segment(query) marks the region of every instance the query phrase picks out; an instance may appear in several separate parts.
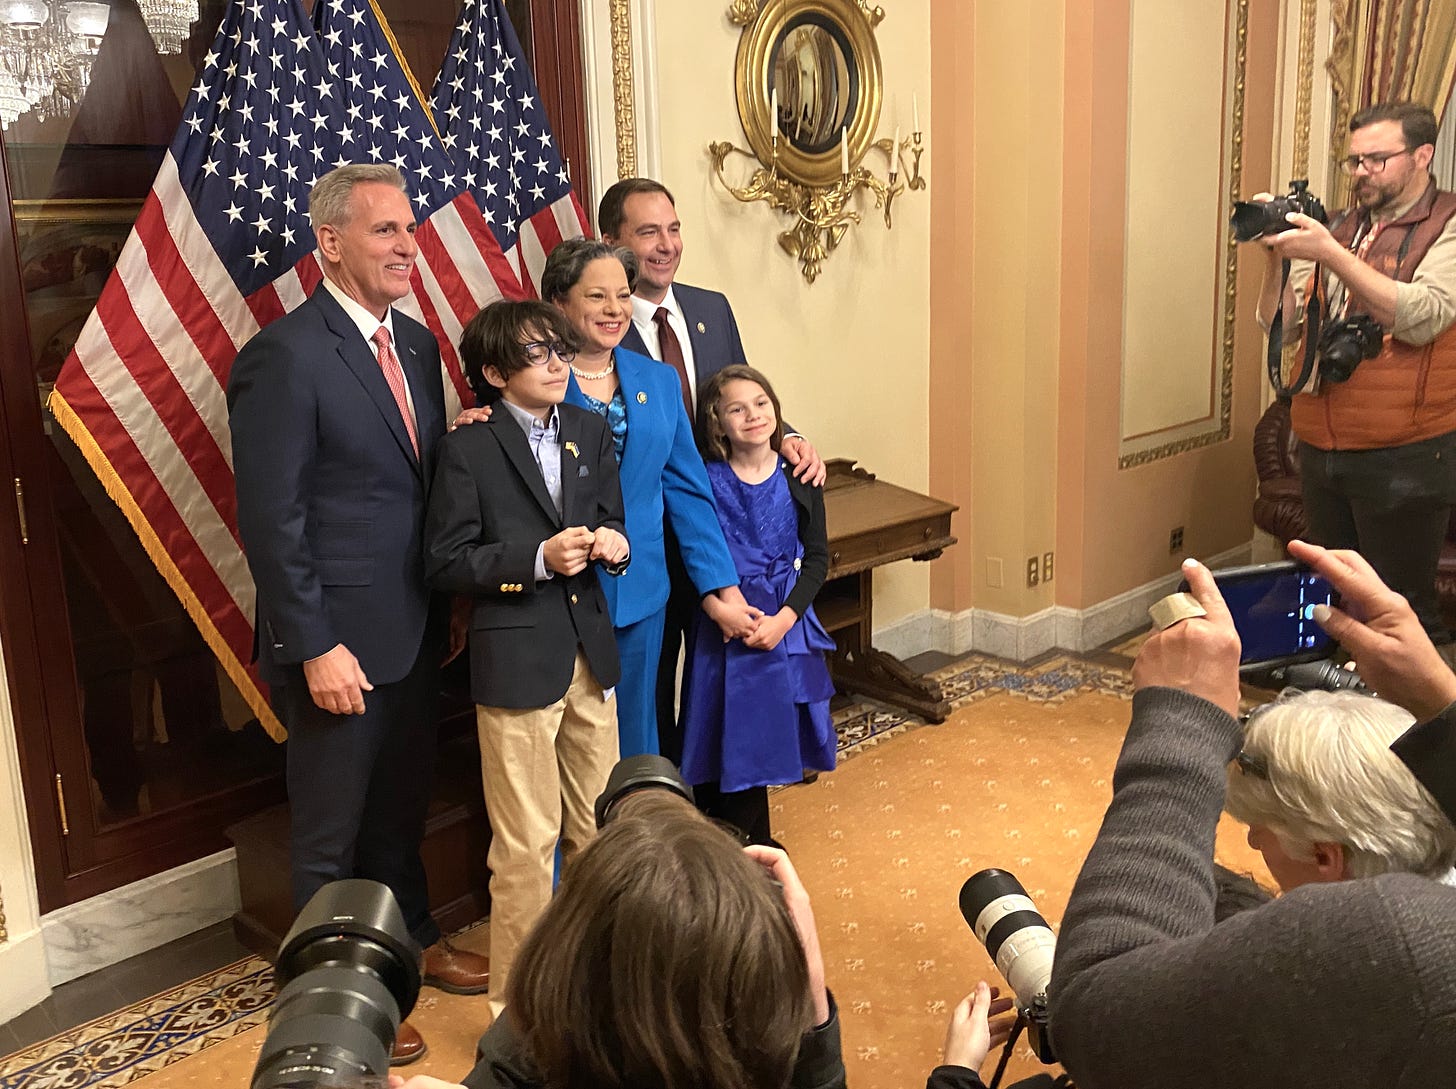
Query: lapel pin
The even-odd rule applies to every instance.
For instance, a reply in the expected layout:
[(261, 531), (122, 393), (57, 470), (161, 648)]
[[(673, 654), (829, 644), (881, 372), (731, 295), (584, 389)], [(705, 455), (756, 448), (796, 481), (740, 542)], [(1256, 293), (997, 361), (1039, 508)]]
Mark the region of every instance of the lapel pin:
[(574, 457), (579, 457), (579, 451), (577, 445), (573, 442), (569, 441), (564, 444), (565, 449)]
[(699, 321), (696, 326), (698, 332), (702, 334), (706, 332), (706, 327), (703, 322)]
[(648, 399), (647, 395), (645, 391), (639, 391), (636, 396), (636, 398), (639, 404), (646, 404)]

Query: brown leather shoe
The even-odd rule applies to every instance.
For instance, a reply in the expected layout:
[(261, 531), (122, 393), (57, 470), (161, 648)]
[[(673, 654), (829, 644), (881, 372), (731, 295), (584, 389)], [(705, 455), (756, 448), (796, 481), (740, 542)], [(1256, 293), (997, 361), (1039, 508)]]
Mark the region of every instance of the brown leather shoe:
[(401, 1021), (389, 1061), (391, 1066), (401, 1066), (411, 1064), (424, 1057), (428, 1051), (428, 1047), (420, 1033), (407, 1021)]
[(489, 984), (489, 961), (487, 957), (456, 948), (443, 937), (424, 951), (423, 966), (423, 983), (451, 993), (468, 995), (487, 992)]

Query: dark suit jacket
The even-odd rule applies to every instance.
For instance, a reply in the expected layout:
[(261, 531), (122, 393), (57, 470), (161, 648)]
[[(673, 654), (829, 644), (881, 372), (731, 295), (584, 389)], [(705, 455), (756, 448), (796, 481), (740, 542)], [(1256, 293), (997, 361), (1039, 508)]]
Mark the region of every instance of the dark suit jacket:
[[(729, 302), (722, 293), (675, 282), (673, 292), (683, 312), (688, 328), (693, 354), (693, 367), (696, 377), (696, 388), (700, 389), (709, 377), (729, 365), (747, 362), (738, 327)], [(640, 355), (650, 356), (640, 334), (630, 321), (621, 346)]]
[(563, 515), (558, 516), (522, 428), (509, 411), (499, 406), (487, 422), (459, 428), (440, 442), (425, 535), (427, 575), (436, 588), (475, 596), (470, 646), (472, 699), (484, 706), (514, 708), (546, 707), (562, 697), (571, 683), (577, 646), (583, 647), (597, 681), (606, 688), (618, 684), (620, 667), (610, 613), (593, 563), (577, 576), (534, 580), (537, 546), (567, 526), (606, 527), (625, 532), (622, 494), (610, 431), (601, 418), (586, 410), (563, 404), (558, 408), (561, 442)]
[(308, 300), (255, 335), (238, 354), (227, 383), (240, 536), (257, 590), (255, 648), (263, 677), (272, 684), (300, 679), (299, 664), (342, 644), (350, 649), (373, 685), (401, 680), (412, 667), (426, 638), (442, 639), (444, 614), (424, 578), (422, 535), (433, 448), (446, 427), (438, 343), (426, 328), (395, 310), (392, 318), (397, 353), (414, 402), (422, 460), (417, 458), (373, 348), (322, 283)]

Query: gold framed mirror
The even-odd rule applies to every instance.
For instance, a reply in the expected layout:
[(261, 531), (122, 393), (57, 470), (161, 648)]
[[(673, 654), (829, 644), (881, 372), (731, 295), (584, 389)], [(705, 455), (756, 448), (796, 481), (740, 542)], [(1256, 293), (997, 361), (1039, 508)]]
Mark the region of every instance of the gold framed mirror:
[(740, 0), (730, 11), (730, 19), (745, 28), (740, 39), (735, 66), (738, 113), (748, 144), (759, 161), (799, 184), (818, 188), (835, 184), (845, 173), (841, 141), (848, 144), (848, 164), (857, 166), (874, 143), (880, 118), (883, 90), (880, 56), (873, 32), (885, 12), (860, 0)]

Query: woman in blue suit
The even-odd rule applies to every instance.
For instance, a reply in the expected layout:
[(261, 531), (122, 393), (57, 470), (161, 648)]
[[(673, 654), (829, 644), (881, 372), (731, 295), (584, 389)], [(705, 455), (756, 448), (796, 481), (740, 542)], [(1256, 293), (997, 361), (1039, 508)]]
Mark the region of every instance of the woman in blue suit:
[(579, 332), (583, 345), (572, 364), (566, 402), (595, 411), (608, 421), (619, 462), (631, 563), (622, 576), (602, 580), (616, 632), (622, 672), (617, 692), (621, 756), (658, 751), (655, 689), (669, 587), (663, 540), (664, 515), (675, 533), (688, 574), (704, 601), (704, 608), (728, 637), (751, 634), (758, 614), (741, 598), (736, 571), (718, 522), (704, 465), (697, 451), (678, 377), (670, 366), (618, 346), (631, 324), (631, 296), (638, 266), (631, 251), (586, 238), (562, 242), (551, 251), (540, 281), (541, 297), (559, 307)]

